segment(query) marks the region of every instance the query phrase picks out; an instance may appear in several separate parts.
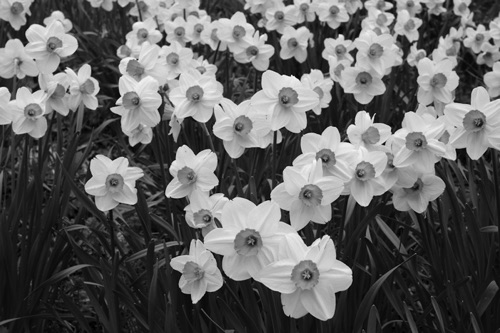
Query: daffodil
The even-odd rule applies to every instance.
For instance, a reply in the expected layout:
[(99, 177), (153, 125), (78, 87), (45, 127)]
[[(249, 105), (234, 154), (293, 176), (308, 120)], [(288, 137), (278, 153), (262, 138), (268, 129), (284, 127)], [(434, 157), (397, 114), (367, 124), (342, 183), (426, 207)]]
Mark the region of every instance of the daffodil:
[(236, 281), (245, 280), (257, 276), (262, 268), (276, 260), (279, 246), (285, 234), (296, 233), (287, 223), (280, 222), (281, 214), (279, 207), (275, 202), (265, 201), (257, 206), (249, 200), (242, 198), (236, 198), (226, 203), (222, 211), (221, 222), (222, 228), (215, 228), (205, 236), (205, 245), (208, 250), (224, 256), (222, 264), (223, 269), (227, 276)]
[(280, 58), (285, 59), (295, 58), (298, 62), (303, 63), (307, 58), (307, 49), (310, 37), (312, 36), (311, 32), (305, 27), (300, 27), (296, 29), (290, 26), (284, 28), (283, 35), (280, 39), (281, 50), (280, 51)]
[(67, 57), (73, 54), (78, 49), (78, 43), (76, 38), (66, 33), (63, 24), (59, 21), (53, 21), (47, 28), (37, 24), (34, 24), (29, 27), (26, 32), (26, 37), (29, 42), (25, 48), (26, 53), (35, 59), (40, 73), (49, 74), (54, 72), (60, 64), (61, 58)]
[(467, 153), (471, 159), (476, 160), (480, 158), (486, 151), (490, 147), (500, 150), (500, 100), (490, 101), (488, 93), (484, 87), (477, 87), (472, 91), (471, 104), (452, 103), (445, 106), (445, 121), (456, 127), (450, 138), (450, 144), (456, 148), (466, 148)]
[(0, 77), (7, 78), (11, 78), (15, 76), (19, 79), (22, 79), (26, 76), (34, 77), (38, 75), (39, 71), (35, 62), (32, 57), (28, 56), (25, 51), (25, 48), (21, 41), (17, 39), (9, 39), (6, 43), (4, 48), (0, 48)]
[(203, 297), (206, 292), (214, 292), (221, 288), (223, 284), (223, 279), (220, 271), (217, 266), (217, 263), (212, 253), (205, 248), (203, 242), (193, 239), (190, 244), (189, 254), (175, 257), (170, 260), (170, 264), (173, 269), (183, 274), (179, 281), (179, 287), (184, 294), (190, 294), (192, 302), (194, 305)]
[(13, 29), (17, 31), (27, 23), (26, 14), (31, 15), (30, 8), (29, 8), (33, 0), (4, 0), (0, 2), (0, 19), (9, 22)]
[(84, 104), (87, 109), (94, 110), (98, 108), (98, 101), (96, 96), (100, 89), (98, 81), (91, 76), (92, 74), (90, 65), (84, 63), (80, 68), (76, 74), (72, 69), (68, 68), (66, 70), (69, 82), (69, 96), (68, 101), (70, 109), (76, 111), (80, 104)]
[(437, 63), (434, 62), (428, 58), (424, 58), (419, 61), (417, 66), (419, 74), (417, 81), (419, 85), (417, 96), (418, 102), (425, 105), (428, 105), (435, 101), (441, 102), (446, 104), (452, 102), (453, 98), (452, 91), (458, 86), (459, 78), (455, 71), (453, 71), (453, 65), (450, 59), (444, 59)]
[(98, 155), (90, 161), (90, 169), (92, 176), (85, 184), (85, 191), (89, 194), (95, 196), (95, 202), (98, 209), (105, 212), (115, 208), (120, 203), (134, 205), (137, 201), (137, 190), (135, 187), (135, 182), (144, 175), (143, 171), (137, 167), (129, 167), (129, 161), (124, 157), (120, 157), (114, 160), (112, 160), (103, 155)]
[(318, 105), (320, 101), (318, 94), (311, 89), (306, 87), (296, 78), (292, 76), (281, 75), (273, 71), (269, 70), (262, 74), (262, 90), (257, 92), (251, 99), (251, 105), (259, 109), (261, 113), (267, 115), (271, 121), (271, 130), (278, 130), (284, 127), (293, 133), (297, 133), (306, 127), (307, 123), (306, 112), (312, 109)]
[(128, 76), (122, 76), (119, 80), (119, 91), (121, 96), (116, 102), (117, 106), (110, 108), (112, 112), (121, 116), (121, 125), (124, 130), (129, 132), (135, 129), (141, 124), (153, 127), (157, 125), (160, 121), (160, 115), (158, 109), (162, 103), (162, 99), (158, 92), (158, 83), (153, 77), (147, 77), (138, 82)]
[(347, 68), (342, 71), (342, 80), (340, 81), (345, 93), (352, 93), (357, 101), (361, 104), (367, 104), (371, 102), (375, 96), (381, 95), (387, 90), (382, 80), (382, 76), (378, 74), (375, 70), (356, 66)]
[(331, 203), (339, 197), (344, 187), (344, 182), (335, 176), (323, 176), (323, 166), (321, 162), (315, 160), (309, 165), (302, 168), (296, 167), (286, 167), (283, 173), (284, 182), (275, 187), (271, 193), (271, 199), (277, 202), (282, 209), (290, 212), (290, 220), (291, 224), (297, 231), (303, 229), (310, 221), (321, 224), (325, 224), (331, 220), (332, 214)]
[(203, 237), (207, 235), (206, 234), (217, 227), (215, 220), (216, 219), (220, 222), (222, 214), (222, 209), (229, 200), (221, 193), (217, 193), (209, 196), (209, 193), (198, 190), (194, 190), (190, 197), (190, 204), (185, 207), (184, 209), (186, 213), (185, 216), (186, 221), (189, 226), (196, 229), (201, 229)]
[(335, 29), (339, 27), (341, 23), (349, 21), (349, 16), (345, 5), (345, 1), (335, 0), (327, 1), (318, 2), (315, 8), (316, 13), (320, 22), (326, 22), (330, 28)]
[(173, 178), (165, 190), (165, 195), (169, 198), (182, 198), (190, 195), (196, 189), (207, 192), (214, 188), (219, 182), (214, 173), (217, 165), (217, 155), (208, 149), (202, 151), (196, 155), (188, 146), (184, 145), (177, 149), (176, 158), (170, 166), (169, 171)]
[(349, 125), (347, 129), (347, 134), (350, 142), (356, 147), (363, 147), (370, 151), (373, 150), (383, 150), (382, 144), (391, 136), (391, 127), (382, 123), (374, 123), (375, 114), (372, 118), (366, 111), (359, 111), (356, 115), (354, 124)]
[(45, 133), (47, 129), (47, 121), (45, 117), (46, 111), (45, 105), (46, 95), (41, 89), (31, 94), (28, 88), (22, 87), (17, 90), (16, 99), (9, 102), (7, 108), (11, 109), (12, 121), (12, 128), (15, 134), (24, 134), (26, 133), (37, 139), (42, 137)]
[(396, 187), (393, 191), (393, 204), (396, 209), (400, 211), (407, 211), (412, 210), (418, 213), (422, 213), (426, 210), (429, 203), (439, 197), (445, 191), (445, 184), (443, 180), (433, 174), (425, 174), (419, 175), (413, 186), (403, 187)]
[(325, 321), (333, 317), (336, 309), (336, 293), (348, 289), (352, 283), (352, 271), (347, 265), (336, 259), (336, 251), (332, 240), (326, 235), (316, 240), (308, 247), (298, 234), (291, 234), (286, 236), (284, 250), (280, 252), (279, 260), (265, 267), (260, 271), (257, 279), (270, 289), (281, 293), (281, 298), (284, 313), (288, 316), (295, 318), (299, 318), (309, 313), (317, 319)]

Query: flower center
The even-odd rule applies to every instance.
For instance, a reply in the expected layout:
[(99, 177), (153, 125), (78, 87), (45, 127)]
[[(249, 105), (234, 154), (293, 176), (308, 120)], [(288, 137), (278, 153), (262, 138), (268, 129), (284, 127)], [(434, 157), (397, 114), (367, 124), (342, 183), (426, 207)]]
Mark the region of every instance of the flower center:
[(149, 10), (147, 9), (149, 8), (147, 4), (143, 1), (139, 1), (138, 4), (138, 8), (141, 13), (143, 13)]
[(238, 40), (242, 38), (246, 35), (246, 29), (239, 25), (237, 25), (233, 28), (233, 32), (232, 35), (235, 40)]
[(430, 86), (434, 88), (438, 88), (438, 89), (442, 88), (446, 85), (447, 81), (447, 79), (445, 75), (441, 73), (436, 73), (432, 78), (430, 82)]
[(189, 88), (188, 89), (186, 92), (186, 98), (190, 101), (194, 103), (198, 102), (203, 98), (204, 92), (202, 88), (200, 86), (196, 85)]
[(370, 47), (368, 51), (368, 56), (372, 59), (377, 59), (381, 57), (383, 53), (384, 49), (383, 48), (380, 44), (376, 43), (373, 43)]
[(119, 174), (114, 173), (107, 176), (106, 181), (106, 189), (111, 192), (113, 193), (121, 191), (123, 189), (124, 181), (123, 177)]
[(283, 106), (288, 108), (294, 105), (299, 101), (298, 97), (298, 93), (293, 89), (289, 87), (285, 87), (280, 90), (278, 96), (279, 103)]
[(335, 52), (338, 58), (343, 57), (347, 50), (345, 46), (341, 44), (340, 44), (335, 47)]
[(334, 16), (338, 14), (340, 11), (339, 7), (334, 5), (332, 5), (329, 9), (329, 11), (330, 15)]
[(139, 79), (144, 75), (145, 71), (145, 67), (135, 59), (132, 59), (127, 63), (126, 72), (131, 76), (137, 79)]
[(394, 157), (395, 156), (391, 153), (386, 153), (387, 159), (387, 167), (391, 169), (394, 169), (395, 167), (393, 163)]
[(281, 21), (283, 20), (285, 16), (283, 12), (284, 11), (276, 11), (276, 12), (274, 16), (274, 17), (277, 21)]
[(257, 254), (262, 246), (262, 240), (260, 234), (256, 230), (247, 228), (240, 231), (236, 236), (234, 240), (234, 248), (236, 252), (240, 255), (245, 256), (253, 256)]
[(80, 87), (80, 92), (83, 94), (88, 94), (88, 95), (92, 94), (95, 90), (95, 86), (93, 82), (89, 79), (87, 79)]
[(306, 14), (309, 10), (309, 5), (306, 3), (302, 3), (301, 5), (300, 3), (299, 10), (304, 14)]
[(188, 16), (194, 16), (198, 18), (200, 17), (199, 13), (197, 11), (193, 11), (189, 13)]
[(18, 15), (22, 13), (24, 11), (24, 7), (22, 3), (18, 2), (14, 2), (10, 8), (10, 12), (14, 15)]
[(413, 19), (409, 19), (404, 25), (404, 29), (407, 31), (411, 31), (415, 29), (416, 26), (414, 21)]
[(202, 24), (198, 23), (197, 23), (194, 28), (194, 30), (198, 35), (202, 33), (201, 32), (204, 30), (204, 26)]
[(192, 261), (188, 261), (184, 266), (183, 271), (182, 273), (185, 279), (189, 282), (193, 282), (202, 279), (204, 276), (204, 270), (196, 263)]
[(50, 37), (47, 41), (46, 46), (46, 50), (49, 52), (53, 52), (58, 48), (62, 47), (63, 45), (62, 41), (59, 38), (55, 37)]
[(239, 135), (241, 136), (245, 136), (249, 134), (253, 127), (252, 121), (247, 117), (242, 115), (236, 118), (234, 124), (234, 132)]
[(252, 45), (253, 46), (249, 46), (246, 50), (246, 55), (249, 57), (253, 57), (258, 55), (259, 51), (259, 50), (256, 46)]
[(299, 193), (299, 198), (305, 206), (311, 207), (315, 207), (320, 205), (323, 198), (323, 194), (321, 189), (316, 185), (312, 184), (308, 184), (303, 187), (302, 188)]
[(195, 183), (197, 178), (196, 174), (193, 169), (190, 168), (186, 166), (181, 169), (178, 172), (177, 176), (180, 183), (184, 185), (189, 185)]
[(422, 132), (410, 132), (406, 137), (406, 148), (413, 151), (419, 151), (425, 149), (427, 146), (427, 142), (426, 138), (423, 134)]
[(356, 78), (356, 83), (359, 85), (365, 85), (367, 86), (371, 84), (372, 82), (372, 77), (370, 73), (366, 72), (362, 72), (358, 74)]
[(476, 42), (481, 43), (484, 39), (484, 34), (480, 33), (477, 33), (475, 37)]
[(125, 93), (122, 100), (123, 102), (122, 104), (124, 108), (129, 109), (133, 109), (137, 108), (140, 104), (141, 101), (139, 96), (136, 92), (132, 91), (130, 92)]
[(463, 126), (466, 131), (475, 132), (481, 131), (485, 126), (486, 124), (486, 116), (481, 111), (477, 110), (470, 110), (465, 116), (463, 120)]
[(178, 37), (176, 38), (181, 38), (185, 35), (185, 31), (184, 27), (177, 27), (176, 29), (175, 27), (174, 34)]
[(342, 64), (339, 64), (335, 67), (334, 71), (333, 71), (335, 76), (340, 77), (342, 72), (345, 68), (346, 67)]
[(196, 226), (202, 227), (206, 227), (212, 223), (213, 222), (213, 218), (212, 214), (209, 210), (203, 209), (199, 211), (194, 213), (193, 216), (194, 221)]
[(291, 280), (295, 283), (295, 286), (303, 290), (308, 290), (313, 288), (319, 282), (319, 278), (320, 274), (318, 269), (316, 263), (310, 260), (303, 260), (298, 263), (292, 270), (291, 276)]
[(362, 135), (361, 137), (363, 142), (366, 144), (376, 144), (380, 139), (380, 134), (377, 128), (370, 126)]
[(296, 48), (299, 44), (296, 38), (290, 38), (287, 42), (287, 46), (292, 49)]
[(322, 88), (318, 86), (312, 89), (314, 90), (312, 91), (316, 92), (319, 97), (320, 100), (323, 99), (324, 95), (324, 93), (322, 89), (320, 89)]
[(462, 13), (466, 11), (468, 7), (463, 1), (458, 7), (458, 11), (461, 13)]
[(137, 33), (137, 37), (139, 41), (139, 44), (145, 41), (148, 37), (148, 30), (143, 28), (140, 28)]
[(388, 20), (386, 15), (382, 13), (377, 16), (376, 23), (380, 26), (385, 26), (385, 24), (386, 24)]
[(168, 54), (166, 58), (167, 64), (168, 64), (172, 66), (177, 66), (179, 62), (179, 55), (177, 53), (173, 52), (169, 54)]
[(332, 167), (336, 164), (336, 160), (335, 153), (329, 149), (324, 148), (326, 149), (322, 149), (316, 153), (315, 159), (321, 159), (323, 166), (328, 168)]
[(355, 171), (355, 175), (358, 180), (365, 181), (372, 179), (375, 177), (375, 171), (374, 167), (371, 163), (364, 161), (361, 162), (357, 164)]
[(54, 90), (54, 91), (50, 97), (52, 99), (60, 99), (64, 97), (66, 92), (66, 89), (61, 84), (57, 84), (55, 89)]
[(449, 48), (445, 52), (447, 56), (455, 56), (457, 55), (457, 51), (455, 47), (453, 46)]
[(195, 68), (202, 74), (204, 74), (206, 72), (206, 68), (203, 66), (199, 66)]
[(37, 118), (42, 115), (43, 111), (39, 104), (33, 103), (26, 105), (24, 109), (24, 114), (26, 118), (33, 120)]
[(419, 177), (412, 187), (408, 188), (404, 188), (404, 191), (407, 193), (413, 193), (421, 190), (423, 186), (423, 182), (422, 181)]
[(408, 0), (406, 4), (408, 8), (411, 8), (415, 6), (414, 1), (412, 0)]
[[(216, 28), (212, 30), (210, 35), (210, 39), (216, 43), (218, 43), (220, 41), (217, 35), (217, 31), (218, 29)], [(233, 30), (233, 38), (234, 36), (234, 28)]]

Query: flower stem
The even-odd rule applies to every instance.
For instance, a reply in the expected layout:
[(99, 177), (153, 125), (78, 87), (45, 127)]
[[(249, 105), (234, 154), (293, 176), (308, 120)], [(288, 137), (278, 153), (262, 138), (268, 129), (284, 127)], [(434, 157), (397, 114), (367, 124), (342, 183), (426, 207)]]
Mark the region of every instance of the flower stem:
[(77, 112), (76, 127), (76, 133), (80, 133), (83, 125), (84, 109), (84, 105), (82, 101), (78, 108)]
[(108, 214), (108, 226), (110, 238), (110, 254), (112, 258), (114, 255), (115, 250), (116, 246), (115, 239), (114, 230), (113, 223), (114, 225), (113, 210), (110, 210)]
[(277, 160), (277, 154), (276, 150), (277, 146), (277, 131), (274, 131), (273, 134), (272, 153), (272, 178), (271, 176), (272, 182), (272, 188), (271, 190), (275, 188), (276, 184), (276, 170), (277, 164), (276, 166)]
[(214, 152), (216, 152), (212, 139), (211, 135), (206, 125), (206, 123), (200, 123), (200, 124), (203, 129), (209, 140), (210, 149)]

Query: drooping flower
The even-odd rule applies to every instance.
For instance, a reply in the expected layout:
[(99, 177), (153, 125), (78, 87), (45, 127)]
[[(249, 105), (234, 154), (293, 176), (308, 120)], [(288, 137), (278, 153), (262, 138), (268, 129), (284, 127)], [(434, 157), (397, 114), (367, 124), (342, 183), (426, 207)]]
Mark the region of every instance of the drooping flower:
[(456, 127), (450, 138), (450, 144), (456, 148), (466, 148), (467, 153), (471, 159), (476, 160), (480, 158), (486, 151), (490, 147), (500, 150), (500, 100), (490, 101), (488, 93), (484, 87), (477, 87), (472, 91), (471, 104), (452, 103), (445, 106), (445, 121)]
[(215, 106), (215, 112), (216, 122), (213, 128), (214, 135), (223, 140), (224, 147), (229, 156), (234, 159), (238, 158), (244, 153), (245, 149), (258, 146), (258, 142), (254, 128), (254, 121), (249, 113), (250, 112), (249, 101), (244, 101), (239, 106), (230, 100), (226, 99), (221, 102), (222, 107), (218, 105)]
[(295, 318), (300, 318), (308, 313), (323, 321), (330, 319), (334, 316), (336, 305), (335, 293), (346, 290), (352, 283), (352, 270), (342, 262), (336, 259), (335, 246), (329, 236), (325, 235), (320, 239), (316, 239), (311, 246), (307, 247), (301, 237), (297, 234), (286, 235), (285, 250), (280, 251), (279, 260), (263, 268), (259, 273), (258, 280), (272, 290), (280, 292), (284, 313), (288, 316)]
[(16, 99), (9, 102), (7, 108), (11, 109), (12, 123), (12, 128), (15, 134), (24, 134), (26, 133), (36, 139), (41, 138), (45, 133), (47, 129), (47, 119), (44, 117), (46, 112), (45, 105), (46, 96), (44, 92), (40, 90), (33, 93), (31, 93), (27, 87), (22, 87), (17, 90)]
[(83, 103), (88, 109), (93, 110), (97, 109), (98, 101), (96, 96), (100, 89), (98, 81), (91, 76), (92, 74), (90, 65), (85, 64), (80, 67), (77, 74), (71, 69), (67, 67), (66, 72), (68, 76), (69, 84), (69, 92), (70, 94), (68, 100), (69, 106), (71, 110), (76, 111), (80, 104)]
[(184, 294), (190, 294), (192, 302), (194, 305), (203, 297), (206, 292), (214, 292), (221, 288), (223, 284), (222, 274), (218, 268), (217, 263), (212, 253), (206, 249), (203, 243), (199, 240), (193, 239), (190, 244), (189, 255), (182, 255), (171, 259), (170, 264), (173, 269), (182, 273), (179, 283), (179, 287)]
[(38, 75), (39, 71), (33, 58), (27, 55), (25, 51), (25, 48), (21, 41), (17, 39), (9, 39), (6, 43), (4, 48), (0, 48), (0, 77), (7, 78), (11, 78), (15, 76), (19, 79), (23, 79), (25, 76), (29, 76), (33, 77)]
[(138, 167), (129, 167), (129, 162), (127, 158), (122, 157), (112, 160), (103, 155), (98, 155), (90, 161), (90, 169), (92, 176), (85, 184), (85, 191), (89, 194), (95, 196), (95, 204), (98, 209), (105, 212), (115, 208), (120, 203), (124, 203), (129, 205), (133, 205), (137, 203), (137, 190), (135, 187), (135, 182), (144, 175), (143, 171)]
[(179, 86), (175, 88), (170, 92), (169, 97), (175, 108), (174, 114), (180, 119), (191, 117), (197, 121), (205, 124), (212, 116), (214, 107), (222, 99), (223, 87), (214, 77), (202, 75), (198, 70), (186, 72), (181, 74), (179, 78)]
[(29, 42), (25, 48), (26, 53), (35, 59), (40, 73), (49, 74), (54, 72), (60, 64), (61, 58), (67, 57), (71, 55), (77, 50), (78, 46), (76, 38), (66, 33), (64, 27), (60, 21), (53, 21), (47, 28), (37, 24), (31, 25), (26, 32), (26, 37)]
[(73, 25), (71, 21), (69, 19), (65, 18), (64, 14), (60, 11), (57, 10), (52, 12), (50, 16), (45, 18), (43, 22), (44, 26), (48, 26), (54, 21), (60, 21), (62, 24), (66, 33), (73, 29)]
[(120, 73), (123, 75), (127, 75), (133, 78), (137, 81), (140, 81), (147, 76), (152, 76), (161, 86), (167, 82), (168, 70), (165, 62), (165, 58), (161, 56), (163, 51), (158, 45), (150, 43), (146, 41), (141, 44), (138, 60), (132, 57), (128, 57), (121, 60), (119, 66)]
[(51, 74), (40, 74), (38, 78), (39, 85), (41, 90), (45, 92), (47, 96), (46, 103), (46, 113), (49, 114), (54, 110), (64, 116), (68, 115), (70, 109), (68, 101), (68, 95), (66, 92), (69, 86), (68, 76), (64, 71), (55, 75)]
[(9, 22), (13, 29), (17, 31), (26, 24), (26, 14), (31, 15), (30, 8), (29, 8), (33, 0), (5, 0), (0, 2), (0, 19)]
[(202, 151), (196, 155), (193, 152), (188, 146), (184, 145), (177, 149), (176, 158), (170, 166), (169, 171), (173, 178), (167, 186), (165, 193), (166, 197), (171, 198), (182, 198), (190, 195), (194, 190), (209, 191), (215, 187), (220, 182), (214, 174), (217, 164), (217, 157), (214, 152), (208, 149)]
[(374, 123), (375, 114), (372, 118), (366, 111), (359, 111), (356, 115), (354, 124), (349, 125), (347, 129), (347, 133), (349, 140), (356, 148), (361, 146), (365, 148), (369, 151), (376, 150), (382, 150), (382, 144), (391, 136), (391, 127), (382, 123)]
[(484, 82), (487, 88), (488, 88), (488, 92), (491, 98), (494, 98), (500, 95), (500, 61), (496, 61), (493, 65), (492, 71), (485, 74), (484, 77)]
[(317, 93), (306, 87), (296, 78), (292, 76), (281, 75), (268, 69), (262, 76), (262, 90), (257, 92), (251, 99), (251, 104), (271, 119), (271, 130), (278, 130), (284, 127), (293, 133), (297, 133), (306, 127), (307, 123), (306, 112), (312, 109), (319, 104), (319, 97)]
[(194, 190), (190, 197), (190, 204), (183, 209), (186, 211), (185, 217), (186, 221), (189, 226), (196, 229), (201, 229), (203, 237), (205, 237), (207, 233), (217, 227), (215, 220), (216, 219), (220, 222), (224, 205), (230, 200), (221, 193), (217, 193), (209, 196), (208, 192), (203, 192), (199, 190)]
[(304, 74), (301, 78), (301, 82), (307, 87), (311, 89), (317, 93), (320, 100), (320, 103), (315, 107), (312, 110), (315, 114), (320, 115), (322, 109), (328, 107), (332, 99), (331, 92), (333, 85), (333, 81), (330, 79), (324, 77), (323, 73), (319, 70), (313, 69), (310, 73)]
[(393, 204), (395, 208), (400, 211), (407, 211), (412, 210), (418, 213), (422, 213), (426, 210), (429, 203), (439, 197), (445, 191), (445, 184), (442, 179), (432, 174), (423, 174), (418, 177), (414, 184), (410, 187), (396, 187), (393, 191)]
[(332, 214), (331, 203), (339, 197), (344, 187), (344, 182), (339, 178), (332, 176), (324, 176), (322, 162), (315, 160), (309, 165), (303, 168), (293, 167), (286, 167), (283, 173), (284, 182), (275, 187), (271, 193), (271, 199), (279, 204), (280, 208), (290, 212), (290, 221), (292, 226), (298, 231), (305, 227), (310, 221), (321, 224), (325, 224), (331, 220)]
[(138, 82), (128, 76), (121, 76), (119, 82), (119, 89), (121, 97), (116, 102), (117, 106), (110, 109), (112, 112), (121, 116), (121, 125), (123, 130), (130, 132), (137, 128), (141, 124), (151, 127), (155, 126), (161, 121), (158, 109), (162, 102), (161, 97), (158, 92), (158, 83), (153, 77), (147, 77)]
[(226, 203), (222, 211), (221, 222), (222, 228), (215, 228), (205, 236), (205, 247), (213, 252), (224, 256), (222, 263), (224, 272), (233, 280), (240, 281), (256, 277), (262, 268), (276, 260), (279, 246), (285, 234), (295, 233), (294, 229), (287, 224), (280, 221), (281, 215), (279, 207), (275, 202), (265, 201), (257, 206), (249, 200), (238, 197)]

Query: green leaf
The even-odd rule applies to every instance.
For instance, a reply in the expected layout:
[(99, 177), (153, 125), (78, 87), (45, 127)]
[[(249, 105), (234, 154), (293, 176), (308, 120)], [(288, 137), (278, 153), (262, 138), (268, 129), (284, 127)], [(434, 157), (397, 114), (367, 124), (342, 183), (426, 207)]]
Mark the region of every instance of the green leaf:
[(495, 280), (492, 280), (482, 294), (477, 304), (477, 306), (478, 316), (481, 317), (484, 313), (497, 293), (499, 289), (499, 287), (496, 282)]
[(32, 294), (36, 291), (45, 287), (56, 283), (59, 282), (70, 275), (82, 269), (83, 268), (90, 267), (93, 265), (84, 264), (80, 264), (65, 269), (55, 274), (41, 284), (33, 290), (31, 294)]

